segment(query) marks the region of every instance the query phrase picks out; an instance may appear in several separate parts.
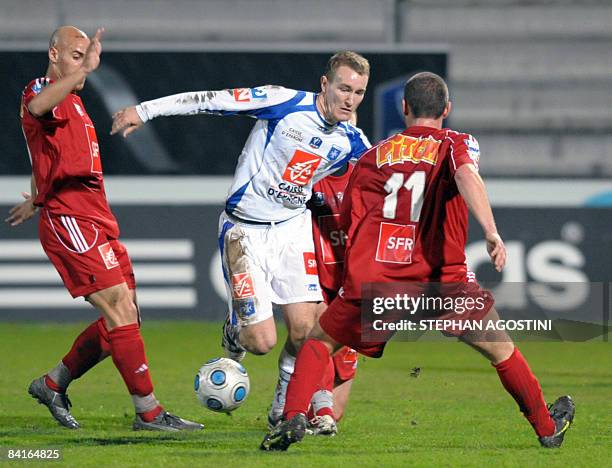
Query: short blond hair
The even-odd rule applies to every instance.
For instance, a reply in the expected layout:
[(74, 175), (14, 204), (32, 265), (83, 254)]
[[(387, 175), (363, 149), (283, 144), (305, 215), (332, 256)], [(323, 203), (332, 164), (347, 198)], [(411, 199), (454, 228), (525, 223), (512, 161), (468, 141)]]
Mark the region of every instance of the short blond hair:
[(342, 51), (335, 54), (329, 59), (326, 66), (324, 75), (326, 76), (328, 80), (332, 81), (335, 75), (336, 70), (341, 66), (347, 66), (356, 72), (361, 75), (370, 76), (370, 65), (367, 59), (355, 52), (346, 50), (348, 51)]

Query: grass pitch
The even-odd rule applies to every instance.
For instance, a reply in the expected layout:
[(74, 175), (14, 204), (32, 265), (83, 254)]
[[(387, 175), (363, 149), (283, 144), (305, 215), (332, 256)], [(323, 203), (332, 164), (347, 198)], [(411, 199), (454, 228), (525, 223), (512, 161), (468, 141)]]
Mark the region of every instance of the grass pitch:
[[(194, 373), (203, 362), (222, 353), (219, 344), (220, 325), (194, 322), (144, 322), (143, 331), (157, 396), (168, 409), (183, 417), (203, 422), (207, 429), (197, 434), (162, 434), (131, 431), (132, 405), (123, 383), (109, 358), (71, 385), (69, 392), (81, 430), (71, 431), (57, 426), (45, 407), (37, 404), (25, 391), (30, 381), (58, 363), (84, 324), (0, 324), (0, 448), (62, 448), (62, 464), (74, 466), (332, 466), (486, 466), (609, 466), (612, 455), (612, 346), (608, 343), (524, 343), (519, 346), (539, 378), (548, 401), (569, 392), (577, 404), (576, 419), (561, 450), (541, 450), (532, 430), (501, 386), (493, 368), (475, 352), (456, 342), (390, 343), (383, 359), (361, 359), (351, 399), (337, 438), (308, 437), (285, 453), (264, 453), (257, 450), (266, 428), (266, 414), (275, 383), (277, 351), (266, 357), (248, 356), (244, 363), (251, 377), (251, 392), (245, 404), (230, 416), (215, 414), (198, 405), (192, 386)], [(422, 368), (419, 377), (410, 376), (413, 367)]]

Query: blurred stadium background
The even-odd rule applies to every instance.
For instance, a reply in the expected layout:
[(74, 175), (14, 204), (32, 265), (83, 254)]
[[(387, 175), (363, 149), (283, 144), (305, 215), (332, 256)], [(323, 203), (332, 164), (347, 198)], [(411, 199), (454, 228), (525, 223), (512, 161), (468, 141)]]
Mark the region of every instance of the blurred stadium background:
[[(99, 25), (106, 28), (101, 68), (89, 79), (82, 98), (97, 127), (110, 200), (134, 261), (145, 317), (219, 319), (224, 314), (223, 287), (216, 250), (216, 223), (233, 169), (252, 120), (206, 116), (159, 119), (128, 140), (108, 136), (111, 113), (128, 104), (189, 90), (255, 86), (270, 83), (315, 90), (328, 55), (346, 47), (363, 53), (373, 63), (372, 80), (360, 113), (360, 123), (373, 143), (402, 125), (397, 113), (398, 93), (410, 73), (428, 68), (447, 76), (455, 108), (448, 125), (477, 136), (482, 150), (481, 167), (510, 256), (509, 266), (501, 277), (488, 268), (479, 231), (472, 228), (468, 250), (471, 266), (482, 280), (600, 282), (609, 296), (612, 221), (612, 3), (607, 0), (166, 0), (0, 0), (0, 68), (4, 83), (0, 93), (2, 124), (0, 170), (0, 211), (5, 212), (19, 200), (19, 193), (28, 187), (29, 162), (18, 119), (19, 93), (30, 80), (45, 73), (48, 36), (60, 24), (74, 24), (91, 34)], [(0, 226), (0, 319), (87, 319), (87, 304), (71, 299), (38, 246), (35, 221), (16, 229)], [(571, 307), (579, 307), (581, 295), (567, 287), (560, 300)], [(526, 290), (521, 306), (548, 308)]]

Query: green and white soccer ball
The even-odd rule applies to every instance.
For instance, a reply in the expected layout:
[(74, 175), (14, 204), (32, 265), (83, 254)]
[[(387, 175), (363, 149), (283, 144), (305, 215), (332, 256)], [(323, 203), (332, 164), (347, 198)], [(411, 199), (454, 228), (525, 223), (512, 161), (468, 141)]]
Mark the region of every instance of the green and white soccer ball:
[(200, 403), (205, 407), (213, 411), (229, 413), (242, 405), (246, 399), (248, 395), (250, 387), (249, 378), (246, 369), (239, 363), (227, 358), (216, 358), (208, 361), (199, 369), (195, 377), (194, 388), (197, 397)]

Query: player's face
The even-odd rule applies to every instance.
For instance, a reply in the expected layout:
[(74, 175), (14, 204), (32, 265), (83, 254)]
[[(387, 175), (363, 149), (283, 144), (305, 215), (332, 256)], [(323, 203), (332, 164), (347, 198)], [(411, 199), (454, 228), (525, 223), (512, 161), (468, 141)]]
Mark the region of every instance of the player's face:
[[(73, 36), (57, 44), (56, 48), (55, 58), (56, 60), (54, 64), (56, 68), (59, 78), (69, 75), (77, 71), (80, 67), (83, 61), (85, 53), (90, 42), (88, 38)], [(76, 91), (81, 90), (85, 82), (84, 78), (75, 88)]]
[(339, 121), (349, 121), (364, 98), (369, 76), (360, 74), (347, 66), (343, 65), (338, 67), (332, 80), (330, 81), (324, 76), (321, 81), (324, 112), (326, 120), (330, 123), (335, 123)]

